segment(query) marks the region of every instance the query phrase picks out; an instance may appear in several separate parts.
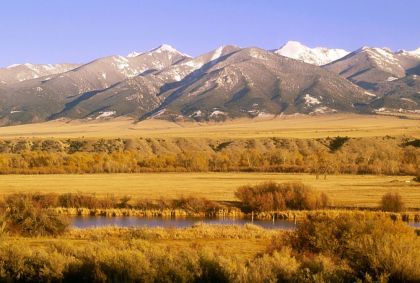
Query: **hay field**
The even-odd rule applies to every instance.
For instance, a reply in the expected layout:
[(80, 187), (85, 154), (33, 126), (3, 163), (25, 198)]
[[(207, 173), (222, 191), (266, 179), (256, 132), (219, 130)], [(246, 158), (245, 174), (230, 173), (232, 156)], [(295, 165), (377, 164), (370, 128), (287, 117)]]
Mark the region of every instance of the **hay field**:
[(234, 192), (238, 186), (271, 180), (279, 182), (285, 182), (300, 181), (311, 186), (315, 189), (323, 191), (329, 195), (335, 206), (377, 207), (382, 195), (391, 191), (400, 193), (409, 208), (420, 208), (420, 184), (413, 182), (411, 176), (384, 176), (362, 175), (329, 175), (325, 181), (322, 176), (318, 181), (314, 175), (302, 174), (256, 173), (146, 173), (144, 174), (93, 174), (77, 175), (73, 174), (59, 175), (0, 175), (0, 194), (7, 194), (17, 192), (31, 192), (60, 193), (73, 192), (94, 193), (98, 196), (112, 194), (120, 196), (129, 194), (135, 198), (176, 198), (182, 196), (189, 196), (204, 197), (212, 200), (225, 201), (235, 200)]
[(131, 118), (121, 118), (105, 121), (69, 121), (59, 120), (35, 124), (30, 124), (6, 127), (0, 127), (0, 138), (33, 137), (50, 137), (63, 138), (90, 137), (94, 138), (117, 137), (202, 137), (233, 138), (282, 137), (311, 138), (317, 138), (337, 135), (354, 137), (396, 135), (406, 135), (420, 137), (420, 117), (414, 117), (403, 119), (394, 116), (374, 115), (338, 114), (334, 115), (312, 116), (299, 115), (295, 116), (286, 116), (269, 119), (241, 119), (219, 123), (208, 123), (174, 122), (159, 120), (148, 120), (136, 123)]

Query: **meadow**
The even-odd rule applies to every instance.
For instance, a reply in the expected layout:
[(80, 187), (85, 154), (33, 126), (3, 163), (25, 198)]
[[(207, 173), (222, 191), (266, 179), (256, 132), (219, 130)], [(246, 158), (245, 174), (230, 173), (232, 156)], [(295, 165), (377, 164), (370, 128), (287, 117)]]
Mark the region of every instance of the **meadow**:
[(309, 116), (303, 115), (281, 116), (270, 119), (238, 119), (222, 123), (210, 122), (206, 123), (188, 122), (174, 122), (162, 120), (148, 120), (137, 122), (130, 118), (121, 118), (110, 120), (77, 121), (57, 120), (43, 123), (19, 125), (6, 127), (0, 127), (0, 138), (32, 137), (77, 138), (83, 137), (88, 138), (103, 138), (158, 137), (179, 137), (190, 138), (194, 137), (205, 138), (252, 138), (275, 137), (302, 138), (319, 138), (332, 136), (367, 137), (391, 135), (403, 135), (420, 137), (420, 115), (412, 115), (407, 117), (375, 115), (337, 114), (333, 115)]
[(415, 208), (420, 209), (420, 184), (412, 180), (412, 176), (353, 175), (327, 175), (326, 179), (322, 176), (317, 179), (315, 175), (308, 174), (256, 173), (200, 173), (191, 172), (187, 173), (153, 173), (131, 174), (57, 174), (35, 175), (0, 175), (0, 194), (8, 194), (20, 192), (27, 193), (75, 193), (80, 192), (94, 194), (98, 196), (114, 195), (119, 196), (130, 196), (141, 199), (176, 198), (183, 196), (201, 197), (216, 201), (235, 201), (234, 191), (240, 186), (249, 184), (253, 185), (265, 181), (288, 182), (301, 182), (310, 186), (315, 190), (325, 192), (330, 198), (333, 206), (344, 207), (377, 207), (382, 196), (388, 192), (398, 192), (403, 198), (408, 208)]

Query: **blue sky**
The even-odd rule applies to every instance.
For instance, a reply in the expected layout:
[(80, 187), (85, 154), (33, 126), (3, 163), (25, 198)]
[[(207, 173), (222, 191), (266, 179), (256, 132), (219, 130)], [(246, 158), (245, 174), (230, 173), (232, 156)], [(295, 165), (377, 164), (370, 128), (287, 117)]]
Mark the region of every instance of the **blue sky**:
[(319, 46), (338, 47), (353, 50), (365, 45), (409, 50), (420, 47), (420, 0), (283, 0), (173, 0), (136, 0), (1, 0), (0, 5), (0, 66), (26, 62), (41, 63), (52, 63), (69, 62), (82, 63), (103, 56), (118, 54), (124, 55), (132, 51), (142, 51), (151, 49), (163, 43), (167, 43), (190, 55), (198, 55), (224, 44), (235, 44), (243, 47), (254, 46), (270, 49), (278, 48), (288, 40), (297, 40), (311, 47)]

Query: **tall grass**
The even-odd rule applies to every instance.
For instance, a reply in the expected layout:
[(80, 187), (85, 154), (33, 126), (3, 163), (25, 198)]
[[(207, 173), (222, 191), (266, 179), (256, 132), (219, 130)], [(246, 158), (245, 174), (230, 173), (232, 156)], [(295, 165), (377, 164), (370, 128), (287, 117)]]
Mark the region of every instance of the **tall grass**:
[[(310, 218), (294, 232), (284, 232), (268, 231), (254, 226), (240, 227), (233, 226), (229, 227), (202, 225), (184, 229), (141, 228), (132, 230), (128, 229), (106, 228), (70, 231), (62, 236), (62, 239), (38, 238), (35, 243), (22, 238), (5, 238), (0, 243), (0, 282), (258, 282), (419, 282), (420, 278), (418, 267), (420, 263), (420, 239), (412, 229), (400, 222), (372, 215), (362, 216), (356, 214), (352, 217), (316, 215)], [(239, 257), (240, 250), (233, 254), (224, 250), (231, 242), (246, 239), (268, 243), (272, 239), (266, 250), (254, 256)], [(212, 248), (206, 247), (205, 242), (218, 241), (218, 245)], [(191, 241), (200, 241), (201, 244), (183, 244)]]

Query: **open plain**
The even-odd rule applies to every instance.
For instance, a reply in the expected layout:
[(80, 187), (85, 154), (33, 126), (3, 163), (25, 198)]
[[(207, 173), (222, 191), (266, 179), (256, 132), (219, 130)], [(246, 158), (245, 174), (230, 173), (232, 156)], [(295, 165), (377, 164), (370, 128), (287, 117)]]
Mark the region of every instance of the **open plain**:
[(200, 123), (194, 122), (175, 122), (154, 119), (137, 122), (130, 118), (120, 118), (111, 120), (99, 121), (58, 120), (42, 123), (21, 125), (6, 127), (0, 127), (0, 138), (32, 137), (77, 138), (81, 137), (92, 138), (112, 138), (119, 137), (123, 138), (136, 137), (182, 137), (187, 138), (191, 137), (212, 138), (251, 138), (274, 137), (301, 138), (315, 138), (339, 136), (360, 137), (368, 137), (389, 135), (394, 136), (402, 135), (420, 137), (420, 115), (401, 116), (369, 115), (342, 114), (312, 116), (304, 115), (280, 116), (270, 119), (239, 119), (223, 122), (225, 123), (215, 122)]
[(397, 192), (401, 194), (408, 207), (420, 209), (420, 185), (412, 180), (413, 176), (386, 176), (364, 175), (327, 175), (326, 181), (322, 175), (318, 180), (315, 175), (305, 174), (259, 173), (192, 173), (153, 173), (131, 174), (58, 174), (36, 175), (0, 175), (0, 193), (7, 194), (19, 192), (26, 193), (59, 193), (78, 192), (95, 194), (99, 196), (113, 195), (118, 196), (130, 196), (141, 199), (177, 198), (183, 196), (203, 197), (214, 201), (235, 201), (234, 192), (239, 186), (256, 184), (264, 181), (287, 182), (301, 182), (327, 194), (331, 199), (332, 205), (342, 207), (369, 207), (373, 208), (379, 206), (381, 196), (388, 192)]

